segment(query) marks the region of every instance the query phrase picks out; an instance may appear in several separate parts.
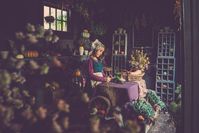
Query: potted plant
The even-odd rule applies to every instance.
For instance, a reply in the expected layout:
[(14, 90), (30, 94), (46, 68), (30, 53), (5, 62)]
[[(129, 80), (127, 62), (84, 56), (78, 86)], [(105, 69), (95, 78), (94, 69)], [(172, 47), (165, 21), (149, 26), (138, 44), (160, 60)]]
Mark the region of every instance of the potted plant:
[(136, 51), (131, 54), (131, 59), (129, 61), (131, 68), (129, 75), (129, 79), (130, 81), (141, 80), (144, 75), (145, 71), (146, 70), (148, 69), (148, 65), (150, 64), (149, 58), (146, 52), (145, 54), (142, 48), (141, 50), (134, 50)]
[(91, 47), (90, 35), (89, 31), (86, 29), (85, 28), (81, 34), (81, 37), (79, 41), (80, 46), (83, 46), (84, 49), (82, 54), (83, 56), (83, 53), (86, 51), (84, 50), (89, 51), (91, 50)]

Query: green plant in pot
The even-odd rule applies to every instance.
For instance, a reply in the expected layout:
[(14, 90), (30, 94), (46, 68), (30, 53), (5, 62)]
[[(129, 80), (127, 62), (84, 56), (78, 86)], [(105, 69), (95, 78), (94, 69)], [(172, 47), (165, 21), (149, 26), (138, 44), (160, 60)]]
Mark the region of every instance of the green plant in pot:
[(81, 37), (79, 41), (79, 45), (84, 47), (84, 49), (90, 51), (91, 50), (91, 46), (90, 35), (89, 31), (86, 29), (85, 28), (81, 34)]

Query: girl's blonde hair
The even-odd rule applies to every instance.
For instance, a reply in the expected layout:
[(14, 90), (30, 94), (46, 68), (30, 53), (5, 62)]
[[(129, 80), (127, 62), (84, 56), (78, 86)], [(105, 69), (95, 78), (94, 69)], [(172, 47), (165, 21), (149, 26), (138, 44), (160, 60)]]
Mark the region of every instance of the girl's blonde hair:
[(101, 48), (105, 48), (104, 44), (101, 43), (103, 42), (100, 42), (97, 38), (92, 44), (92, 48), (93, 50), (97, 50)]
[[(104, 48), (105, 50), (105, 45), (101, 43), (97, 38), (92, 44), (92, 51), (91, 55), (95, 55), (95, 54), (100, 48)], [(100, 59), (101, 61), (104, 57), (104, 51), (103, 53), (100, 57)]]

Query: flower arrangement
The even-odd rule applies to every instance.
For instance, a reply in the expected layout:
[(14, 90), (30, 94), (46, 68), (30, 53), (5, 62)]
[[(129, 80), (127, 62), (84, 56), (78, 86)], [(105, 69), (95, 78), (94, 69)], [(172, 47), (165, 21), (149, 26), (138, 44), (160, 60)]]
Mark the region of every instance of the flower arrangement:
[(129, 62), (131, 66), (131, 70), (133, 71), (137, 70), (141, 70), (143, 72), (148, 69), (148, 65), (150, 64), (149, 58), (147, 54), (148, 53), (144, 53), (143, 49), (141, 50), (136, 50), (136, 51), (132, 53), (131, 58)]

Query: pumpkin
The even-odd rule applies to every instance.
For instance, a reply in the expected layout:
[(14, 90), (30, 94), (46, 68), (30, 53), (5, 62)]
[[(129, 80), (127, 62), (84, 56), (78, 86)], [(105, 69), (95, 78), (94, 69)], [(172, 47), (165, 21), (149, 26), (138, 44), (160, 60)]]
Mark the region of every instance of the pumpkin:
[(25, 51), (24, 54), (25, 57), (31, 57), (29, 58), (34, 57), (38, 57), (39, 55), (38, 51), (34, 50), (28, 50), (30, 51)]
[(78, 68), (74, 73), (74, 76), (79, 77), (81, 76), (81, 72)]

